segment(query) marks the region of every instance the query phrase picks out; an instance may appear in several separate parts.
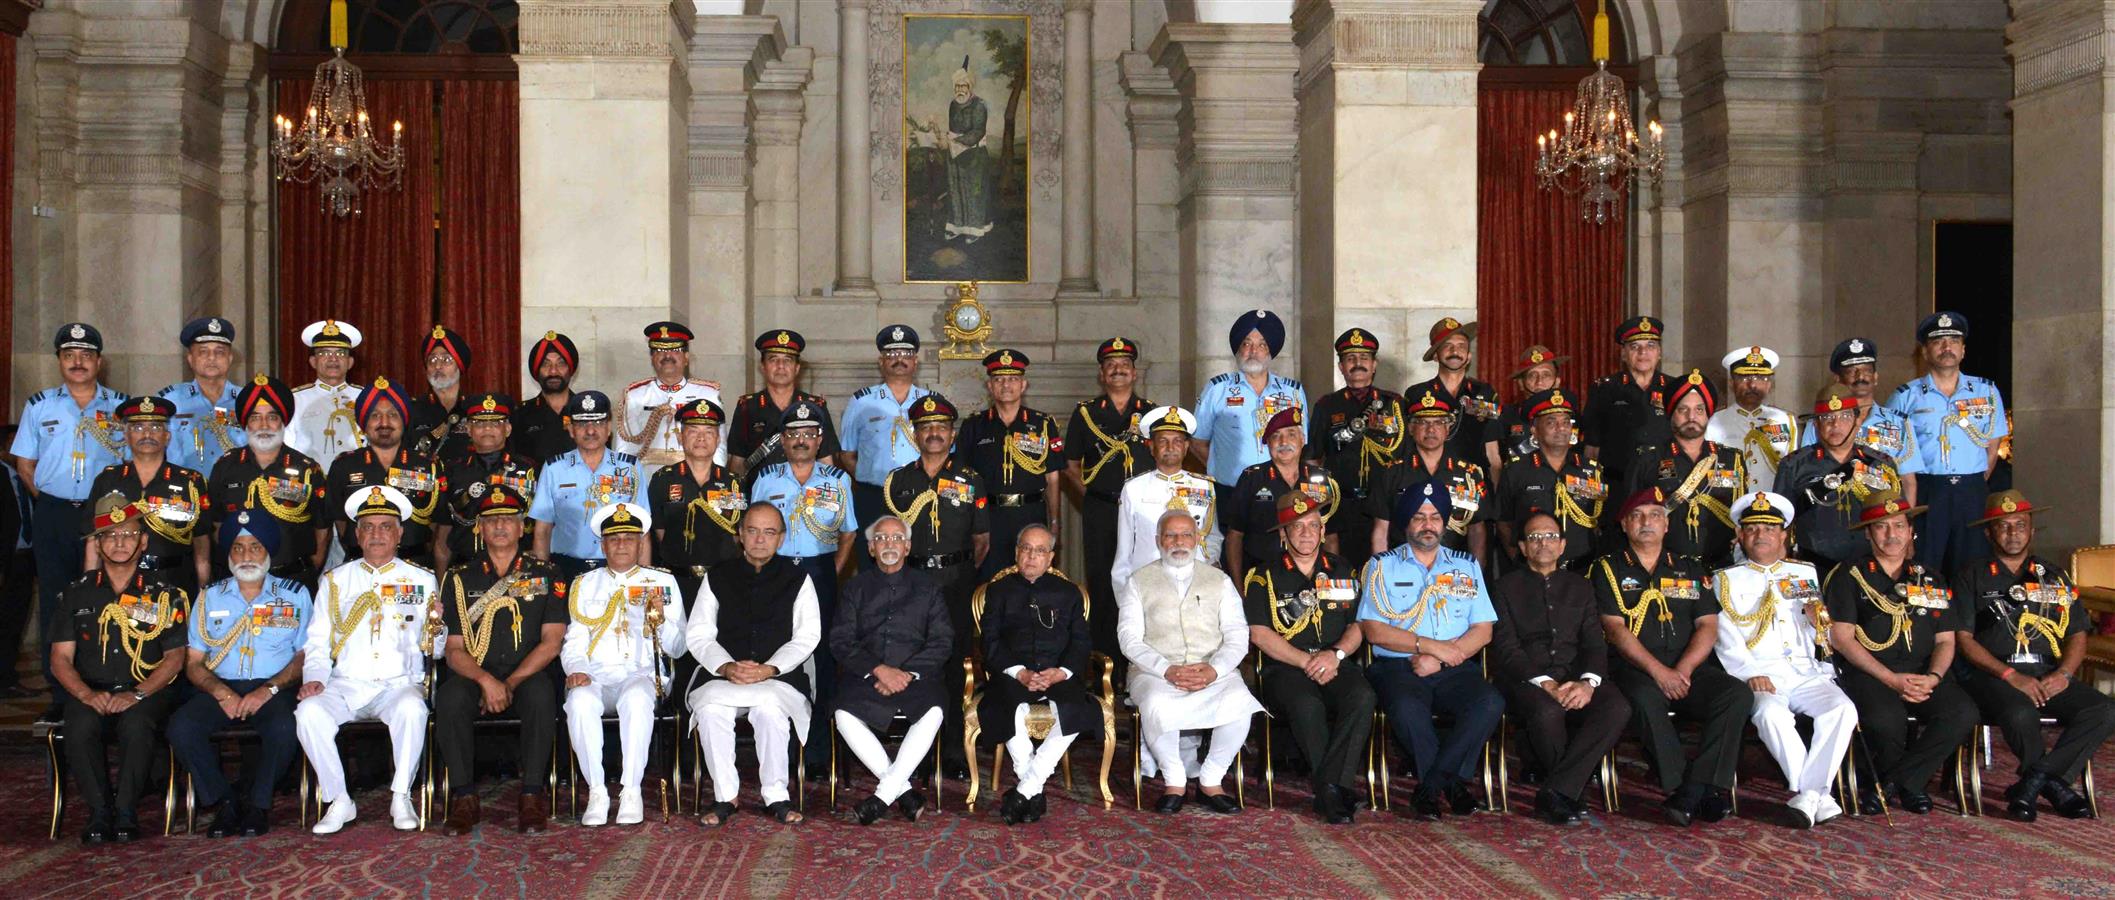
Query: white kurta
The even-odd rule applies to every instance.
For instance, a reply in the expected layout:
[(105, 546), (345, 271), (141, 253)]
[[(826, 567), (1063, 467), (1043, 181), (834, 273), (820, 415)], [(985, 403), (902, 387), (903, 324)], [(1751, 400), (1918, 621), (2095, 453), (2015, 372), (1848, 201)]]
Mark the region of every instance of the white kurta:
[(1122, 488), (1118, 503), (1116, 554), (1110, 576), (1114, 595), (1122, 596), (1131, 572), (1160, 558), (1157, 537), (1158, 522), (1166, 512), (1178, 508), (1189, 513), (1199, 527), (1201, 562), (1216, 566), (1224, 539), (1216, 519), (1215, 487), (1209, 479), (1182, 469), (1169, 476), (1156, 470), (1130, 478)]
[[(596, 684), (615, 685), (641, 674), (650, 676), (661, 655), (671, 660), (682, 655), (687, 645), (685, 604), (673, 575), (661, 569), (638, 566), (621, 575), (604, 566), (576, 578), (569, 591), (569, 607), (588, 619), (599, 618), (614, 599), (627, 605), (596, 640), (590, 627), (575, 618), (567, 625), (559, 658), (565, 674), (586, 673)], [(658, 628), (659, 654), (655, 650), (645, 624), (647, 592), (661, 590), (663, 621)]]
[(1798, 427), (1792, 415), (1787, 411), (1765, 404), (1753, 410), (1746, 410), (1734, 405), (1712, 414), (1707, 424), (1705, 439), (1725, 446), (1739, 448), (1743, 456), (1747, 473), (1747, 483), (1743, 493), (1774, 490), (1775, 471), (1779, 462), (1792, 450), (1798, 440)]
[[(659, 468), (679, 462), (683, 457), (680, 439), (680, 425), (674, 414), (676, 408), (699, 399), (708, 399), (725, 409), (718, 383), (689, 377), (670, 386), (651, 378), (628, 385), (623, 395), (613, 401), (620, 407), (613, 418), (610, 447), (639, 458), (643, 478), (650, 478)], [(721, 425), (722, 444), (715, 455), (715, 463), (726, 465), (725, 441), (727, 425)], [(663, 410), (650, 432), (646, 425), (656, 409)]]
[[(1120, 649), (1132, 664), (1128, 685), (1130, 694), (1140, 711), (1142, 729), (1149, 739), (1170, 731), (1213, 728), (1246, 720), (1263, 709), (1246, 688), (1238, 669), (1249, 652), (1248, 627), (1241, 597), (1230, 578), (1216, 568), (1194, 561), (1186, 572), (1155, 562), (1180, 589), (1173, 596), (1142, 596), (1136, 581), (1127, 581), (1118, 598), (1117, 636)], [(1203, 589), (1217, 599), (1218, 645), (1202, 659), (1189, 662), (1205, 662), (1218, 674), (1215, 682), (1193, 693), (1174, 686), (1165, 679), (1166, 669), (1183, 661), (1169, 659), (1146, 641), (1146, 620), (1150, 605), (1185, 603), (1197, 578), (1210, 582)]]
[(334, 458), (343, 453), (361, 447), (365, 439), (354, 416), (354, 407), (362, 392), (360, 387), (345, 382), (334, 387), (315, 382), (301, 386), (293, 391), (295, 415), (284, 428), (284, 445), (310, 456), (327, 473)]
[[(806, 741), (811, 711), (809, 698), (794, 686), (776, 678), (745, 686), (722, 679), (705, 683), (690, 694), (689, 701), (694, 710), (705, 704), (739, 708), (771, 705), (791, 719), (802, 743)], [(819, 607), (812, 579), (804, 579), (793, 605), (792, 638), (762, 662), (786, 673), (803, 665), (811, 657), (821, 638)], [(709, 579), (702, 583), (688, 623), (686, 638), (689, 648), (706, 672), (717, 672), (723, 665), (736, 661), (717, 640), (718, 599), (714, 596)]]

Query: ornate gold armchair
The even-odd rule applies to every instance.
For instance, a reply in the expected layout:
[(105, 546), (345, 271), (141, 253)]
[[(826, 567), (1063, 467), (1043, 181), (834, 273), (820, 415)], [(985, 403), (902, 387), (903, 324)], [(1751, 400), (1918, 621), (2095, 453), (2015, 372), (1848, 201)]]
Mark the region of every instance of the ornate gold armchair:
[[(969, 782), (965, 807), (974, 813), (981, 785), (977, 743), (982, 731), (977, 706), (990, 673), (985, 670), (981, 656), (981, 626), (988, 585), (1015, 573), (1018, 567), (1009, 566), (995, 573), (990, 581), (976, 588), (970, 601), (974, 633), (970, 652), (963, 661), (964, 673), (964, 753), (969, 765)], [(1089, 690), (1089, 695), (1100, 708), (1104, 733), (1098, 784), (1104, 809), (1113, 807), (1113, 795), (1109, 786), (1109, 775), (1115, 754), (1116, 730), (1114, 725), (1116, 702), (1113, 684), (1113, 662), (1104, 654), (1095, 652), (1090, 655), (1091, 673), (1080, 673), (1080, 677), (1099, 677), (1100, 691)], [(1046, 706), (1032, 707), (1028, 724), (1031, 738), (1041, 741), (1054, 723)], [(1005, 746), (997, 743), (991, 752), (994, 789), (1002, 779)], [(1091, 607), (1085, 588), (1073, 582), (1080, 592), (1083, 617), (1089, 614)], [(1063, 765), (1068, 791), (1073, 787), (1071, 760), (1068, 753)], [(1065, 578), (1063, 571), (1053, 568), (1048, 573)]]

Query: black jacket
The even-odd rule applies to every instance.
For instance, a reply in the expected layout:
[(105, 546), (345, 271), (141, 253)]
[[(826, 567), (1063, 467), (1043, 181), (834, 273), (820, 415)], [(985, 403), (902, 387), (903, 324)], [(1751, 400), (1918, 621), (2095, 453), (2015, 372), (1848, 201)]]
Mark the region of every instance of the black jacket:
[(1561, 569), (1546, 577), (1524, 568), (1499, 578), (1491, 595), (1498, 617), (1490, 647), (1490, 676), (1502, 688), (1519, 686), (1536, 677), (1547, 676), (1561, 682), (1577, 680), (1585, 673), (1608, 676), (1608, 649), (1592, 587), (1583, 575)]

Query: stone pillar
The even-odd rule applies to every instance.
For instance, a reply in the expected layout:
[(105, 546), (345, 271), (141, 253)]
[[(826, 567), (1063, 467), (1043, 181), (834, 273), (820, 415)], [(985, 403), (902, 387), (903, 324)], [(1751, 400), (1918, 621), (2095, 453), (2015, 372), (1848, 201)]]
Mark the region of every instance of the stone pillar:
[[(550, 330), (565, 331), (581, 346), (582, 358), (576, 384), (610, 392), (648, 373), (640, 326), (688, 310), (688, 204), (682, 202), (690, 181), (686, 154), (689, 87), (685, 65), (693, 14), (691, 4), (652, 0), (522, 0), (519, 23), (522, 302), (521, 329), (523, 347)], [(693, 328), (709, 335), (711, 323), (693, 322)], [(522, 390), (534, 389), (524, 370)]]
[(801, 241), (800, 220), (800, 144), (806, 107), (805, 90), (811, 79), (815, 57), (813, 47), (789, 47), (781, 59), (768, 62), (750, 94), (753, 117), (751, 131), (754, 162), (750, 186), (750, 285), (749, 332), (758, 333), (790, 315), (799, 292), (798, 278)]
[(1335, 382), (1331, 343), (1338, 332), (1355, 324), (1376, 332), (1385, 350), (1380, 382), (1395, 388), (1431, 376), (1435, 364), (1419, 362), (1430, 323), (1445, 315), (1471, 322), (1477, 312), (1477, 18), (1483, 0), (1428, 0), (1414, 5), (1385, 0), (1301, 0), (1294, 9), (1293, 28), (1299, 54), (1298, 101), (1303, 375), (1314, 395)]
[[(1179, 209), (1183, 200), (1177, 160), (1183, 99), (1167, 73), (1142, 52), (1130, 51), (1120, 55), (1120, 79), (1126, 98), (1126, 118), (1133, 149), (1132, 197), (1135, 241), (1134, 289), (1141, 311), (1151, 311), (1152, 319), (1129, 327), (1135, 329), (1132, 339), (1144, 342), (1139, 362), (1142, 394), (1187, 407), (1198, 386), (1181, 384), (1186, 372), (1177, 362), (1195, 345), (1195, 328), (1187, 317), (1160, 313), (1182, 298), (1182, 235)], [(1187, 388), (1190, 398), (1178, 396)]]
[(1190, 364), (1181, 382), (1180, 403), (1194, 397), (1203, 379), (1232, 368), (1225, 333), (1240, 313), (1266, 307), (1287, 318), (1290, 334), (1275, 369), (1287, 373), (1298, 371), (1300, 322), (1294, 186), (1296, 141), (1293, 78), (1298, 66), (1289, 25), (1253, 23), (1168, 23), (1156, 37), (1148, 52), (1169, 74), (1188, 105), (1178, 118), (1182, 129), (1175, 156), (1182, 174), (1179, 206), (1181, 299), (1184, 353)]
[(868, 32), (869, 0), (839, 0), (841, 44), (838, 71), (838, 87), (837, 256), (838, 272), (834, 293), (855, 296), (876, 297), (872, 275), (870, 110)]
[(698, 18), (688, 52), (692, 92), (688, 128), (689, 301), (680, 319), (692, 325), (697, 335), (691, 346), (693, 373), (722, 382), (729, 396), (745, 391), (752, 365), (750, 329), (745, 325), (752, 302), (749, 277), (753, 248), (750, 237), (753, 120), (757, 112), (750, 95), (769, 63), (782, 55), (786, 43), (776, 16), (707, 15)]
[(1063, 242), (1060, 293), (1093, 296), (1099, 293), (1094, 269), (1094, 154), (1092, 44), (1093, 0), (1066, 0), (1064, 18), (1063, 106), (1062, 127)]
[(2108, 324), (2115, 315), (2115, 256), (2108, 210), (2115, 209), (2115, 153), (2107, 123), (2115, 118), (2115, 95), (2104, 75), (2115, 66), (2115, 1), (2013, 0), (2014, 19), (2005, 32), (2014, 67), (2013, 96), (2014, 309), (2014, 384), (2023, 386), (2012, 400), (2016, 432), (2016, 485), (2052, 510), (2036, 518), (2048, 531), (2036, 543), (2045, 555), (2058, 548), (2107, 543), (2115, 534), (2115, 400), (2107, 381), (2115, 351)]

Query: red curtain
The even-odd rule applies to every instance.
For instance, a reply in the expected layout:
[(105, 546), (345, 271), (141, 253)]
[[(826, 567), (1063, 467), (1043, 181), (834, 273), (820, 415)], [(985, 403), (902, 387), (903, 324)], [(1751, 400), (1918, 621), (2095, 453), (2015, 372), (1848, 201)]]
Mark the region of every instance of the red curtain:
[[(17, 36), (0, 32), (0, 346), (12, 347), (13, 314), (12, 213), (14, 173)], [(11, 397), (11, 367), (0, 366), (0, 404), (6, 404), (8, 412), (0, 415), (13, 415), (19, 410), (7, 399)]]
[(462, 380), (466, 391), (496, 390), (515, 394), (523, 367), (519, 346), (520, 263), (519, 244), (519, 89), (516, 81), (469, 80), (441, 82), (440, 161), (440, 264), (439, 321), (462, 333), (472, 346), (473, 364)]
[(1540, 343), (1571, 359), (1562, 369), (1565, 384), (1580, 389), (1618, 363), (1613, 331), (1626, 311), (1625, 268), (1627, 217), (1598, 226), (1581, 220), (1577, 199), (1556, 191), (1542, 191), (1534, 176), (1535, 136), (1561, 124), (1574, 99), (1573, 86), (1485, 85), (1479, 90), (1478, 175), (1479, 223), (1478, 309), (1481, 370), (1510, 399), (1516, 391), (1506, 382), (1527, 347)]
[[(314, 379), (299, 334), (309, 323), (329, 317), (351, 322), (364, 334), (352, 380), (369, 384), (379, 374), (405, 386), (414, 396), (425, 388), (419, 341), (431, 327), (434, 290), (434, 143), (433, 82), (424, 81), (370, 81), (364, 86), (370, 112), (380, 122), (402, 121), (406, 160), (399, 187), (362, 190), (362, 213), (339, 218), (319, 207), (319, 185), (280, 182), (277, 211), (278, 346), (282, 348), (280, 375), (297, 385)], [(298, 122), (305, 113), (311, 79), (278, 80), (275, 111)]]

